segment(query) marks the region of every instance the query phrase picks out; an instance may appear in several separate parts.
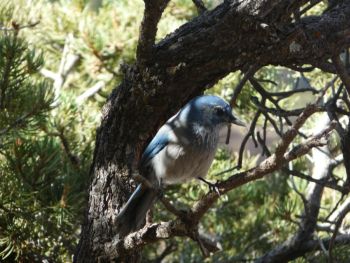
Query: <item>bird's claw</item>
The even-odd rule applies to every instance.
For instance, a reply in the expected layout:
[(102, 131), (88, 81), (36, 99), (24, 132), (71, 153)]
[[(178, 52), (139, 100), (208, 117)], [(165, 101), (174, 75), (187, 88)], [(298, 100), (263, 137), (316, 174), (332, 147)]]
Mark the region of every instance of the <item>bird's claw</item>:
[(207, 184), (209, 188), (209, 191), (211, 192), (215, 192), (219, 195), (217, 196), (221, 196), (218, 186), (219, 181), (215, 182), (217, 183), (212, 183), (208, 181), (201, 177), (198, 177), (198, 179)]
[(164, 196), (164, 189), (160, 187), (158, 188), (157, 189), (157, 195), (159, 199), (163, 198)]
[(218, 182), (214, 183), (208, 183), (209, 191), (211, 192), (215, 192), (219, 195), (217, 196), (221, 196), (218, 186), (217, 187)]

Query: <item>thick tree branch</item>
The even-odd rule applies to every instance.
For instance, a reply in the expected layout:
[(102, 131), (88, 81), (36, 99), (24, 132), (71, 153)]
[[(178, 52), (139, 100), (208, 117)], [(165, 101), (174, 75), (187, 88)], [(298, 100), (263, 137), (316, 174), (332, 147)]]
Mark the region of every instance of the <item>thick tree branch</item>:
[[(350, 6), (343, 4), (320, 16), (311, 19), (303, 18), (299, 24), (288, 24), (288, 29), (282, 32), (273, 27), (273, 22), (279, 21), (279, 28), (287, 25), (278, 20), (289, 21), (281, 18), (274, 8), (278, 9), (282, 3), (272, 5), (270, 1), (256, 1), (254, 10), (262, 9), (261, 13), (247, 8), (249, 1), (243, 1), (241, 4), (226, 2), (204, 16), (199, 17), (184, 25), (157, 45), (156, 60), (159, 65), (171, 68), (181, 64), (174, 77), (180, 76), (182, 72), (193, 75), (194, 79), (199, 81), (217, 76), (223, 76), (230, 72), (249, 64), (259, 63), (261, 65), (271, 64), (289, 66), (309, 64), (316, 64), (332, 56), (336, 50), (341, 50), (350, 44)], [(293, 1), (302, 6), (303, 1)], [(226, 38), (229, 33), (233, 37), (230, 39)], [(247, 18), (247, 12), (254, 15)], [(200, 72), (201, 76), (197, 76), (196, 72)], [(250, 31), (247, 35), (246, 26)], [(241, 26), (241, 30), (234, 26)], [(252, 28), (257, 28), (256, 33)], [(261, 16), (265, 21), (261, 22)], [(196, 32), (195, 36), (190, 32)], [(196, 70), (191, 68), (196, 66)], [(217, 55), (220, 50), (220, 56)], [(282, 1), (285, 3), (290, 1)], [(215, 69), (211, 67), (215, 65)]]
[[(288, 255), (290, 256), (286, 259), (278, 258), (280, 259), (270, 258), (265, 258), (256, 260), (255, 263), (264, 263), (268, 262), (270, 263), (274, 262), (278, 263), (279, 262), (286, 262), (291, 261), (303, 256), (307, 253), (309, 252), (321, 250), (320, 241), (318, 240), (309, 240), (307, 241), (302, 243), (298, 248), (299, 249), (292, 251), (294, 252)], [(335, 239), (334, 244), (338, 246), (346, 245), (350, 244), (350, 236), (349, 234), (345, 234), (343, 235), (338, 235)], [(326, 238), (321, 240), (322, 243), (324, 247), (328, 248), (331, 240), (330, 238)], [(283, 249), (281, 246), (280, 250), (282, 251)]]
[(154, 1), (150, 0), (145, 0), (145, 6), (143, 20), (141, 25), (139, 38), (137, 50), (137, 59), (140, 64), (141, 65), (146, 63), (150, 63), (153, 56), (155, 40), (157, 31), (157, 26), (163, 12), (167, 5), (170, 0), (158, 0)]

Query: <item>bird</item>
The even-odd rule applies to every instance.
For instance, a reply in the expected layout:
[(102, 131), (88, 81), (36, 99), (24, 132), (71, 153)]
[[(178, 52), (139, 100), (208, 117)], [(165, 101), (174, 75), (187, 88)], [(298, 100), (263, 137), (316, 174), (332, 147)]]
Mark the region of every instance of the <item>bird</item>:
[(177, 184), (196, 178), (208, 184), (211, 190), (216, 185), (204, 179), (211, 165), (218, 147), (219, 137), (220, 130), (233, 124), (244, 126), (244, 123), (233, 114), (231, 106), (223, 99), (217, 96), (211, 95), (202, 95), (192, 99), (161, 127), (145, 149), (141, 157), (139, 164), (139, 170), (141, 175), (145, 180), (139, 184), (119, 213), (116, 217), (116, 227), (119, 238), (123, 238), (130, 233), (140, 229), (144, 223), (147, 211), (150, 209), (159, 197), (159, 191), (156, 189), (162, 189), (168, 185)]

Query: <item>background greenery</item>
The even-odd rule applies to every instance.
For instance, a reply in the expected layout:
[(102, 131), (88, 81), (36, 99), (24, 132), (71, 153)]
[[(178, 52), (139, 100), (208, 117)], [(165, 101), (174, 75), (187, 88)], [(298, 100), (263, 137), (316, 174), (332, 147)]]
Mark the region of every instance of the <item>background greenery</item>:
[[(52, 262), (70, 262), (78, 240), (81, 221), (87, 194), (89, 168), (93, 154), (95, 133), (100, 121), (101, 108), (110, 92), (121, 80), (120, 65), (134, 62), (139, 28), (142, 17), (143, 1), (105, 0), (100, 7), (87, 0), (22, 0), (10, 1), (0, 0), (0, 105), (0, 260), (6, 262), (34, 262), (46, 259)], [(225, 195), (206, 216), (202, 223), (204, 229), (219, 240), (224, 249), (205, 261), (232, 262), (252, 259), (285, 240), (298, 227), (293, 223), (303, 208), (302, 202), (291, 186), (290, 178), (282, 173), (277, 173), (263, 180), (248, 184)], [(172, 243), (175, 251), (165, 259), (170, 262), (202, 262), (203, 258), (197, 244), (189, 240), (179, 241), (168, 241), (148, 247), (145, 251), (145, 259), (151, 261), (159, 256), (162, 249)], [(162, 18), (157, 38), (160, 39), (198, 14), (191, 0), (171, 1)], [(259, 71), (257, 77), (274, 80), (279, 85), (265, 84), (265, 89), (272, 91), (291, 90), (300, 74), (286, 69), (269, 67)], [(184, 204), (191, 204), (208, 190), (204, 184), (192, 183), (170, 188), (166, 195)], [(221, 149), (210, 171), (209, 180), (220, 179), (214, 175), (236, 165), (238, 155)], [(240, 96), (236, 110), (248, 123), (256, 111), (250, 95), (260, 96), (247, 86)], [(233, 73), (218, 83), (209, 93), (216, 93), (228, 99), (240, 79), (239, 73)], [(314, 88), (322, 88), (329, 79), (329, 75), (316, 71), (304, 76)], [(339, 197), (337, 193), (326, 190), (322, 203), (323, 213), (330, 211)], [(302, 171), (308, 174), (311, 162), (304, 158), (293, 163)], [(155, 218), (164, 219), (171, 217), (159, 203), (155, 210)], [(257, 162), (257, 157), (246, 152), (243, 165), (245, 169)], [(93, 95), (83, 100), (79, 99), (89, 88), (100, 84), (101, 88)], [(293, 98), (281, 104), (288, 109), (300, 106), (300, 98)], [(313, 253), (299, 262), (315, 259), (322, 260), (322, 254)], [(341, 260), (346, 260), (346, 247), (334, 253)], [(306, 188), (307, 182), (295, 179), (295, 183), (301, 191)], [(219, 1), (205, 1), (208, 7), (213, 8)], [(74, 64), (66, 73), (64, 69), (71, 60)], [(344, 176), (344, 171), (339, 168), (338, 177)], [(232, 173), (227, 173), (219, 177), (228, 177)]]

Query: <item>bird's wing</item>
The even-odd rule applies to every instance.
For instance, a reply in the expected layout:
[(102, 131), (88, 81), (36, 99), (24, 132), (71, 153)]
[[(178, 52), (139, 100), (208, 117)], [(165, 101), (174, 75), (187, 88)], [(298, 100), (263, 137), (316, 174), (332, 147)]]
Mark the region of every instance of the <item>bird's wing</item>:
[(169, 142), (169, 138), (167, 133), (162, 132), (158, 132), (146, 148), (142, 156), (140, 164), (141, 167), (145, 167), (153, 157), (159, 153), (163, 148), (167, 146)]

